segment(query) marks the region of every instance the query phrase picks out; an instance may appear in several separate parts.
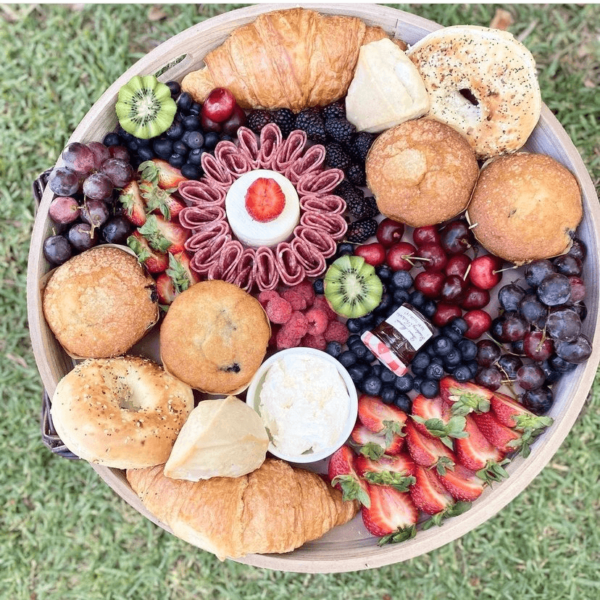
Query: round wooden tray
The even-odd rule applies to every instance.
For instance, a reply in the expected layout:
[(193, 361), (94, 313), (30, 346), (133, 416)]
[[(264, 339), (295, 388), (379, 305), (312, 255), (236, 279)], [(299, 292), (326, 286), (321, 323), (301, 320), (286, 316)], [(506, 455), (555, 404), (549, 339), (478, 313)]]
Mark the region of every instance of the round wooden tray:
[[(319, 540), (307, 544), (292, 553), (281, 555), (251, 555), (239, 561), (247, 564), (286, 571), (321, 573), (353, 571), (396, 563), (424, 554), (458, 538), (486, 521), (511, 501), (534, 479), (558, 449), (573, 425), (588, 395), (600, 358), (600, 336), (598, 303), (600, 252), (598, 229), (600, 209), (594, 187), (579, 154), (566, 133), (545, 105), (539, 123), (525, 147), (530, 151), (550, 155), (570, 169), (579, 181), (584, 197), (584, 219), (577, 234), (587, 244), (588, 252), (584, 273), (588, 294), (586, 301), (589, 311), (583, 330), (593, 341), (594, 352), (588, 361), (566, 376), (555, 386), (556, 399), (550, 414), (555, 420), (555, 424), (536, 441), (527, 460), (517, 457), (509, 466), (510, 477), (492, 490), (488, 489), (466, 514), (448, 520), (442, 527), (419, 532), (416, 538), (398, 545), (377, 547), (376, 539), (366, 534), (359, 517), (343, 527), (336, 528)], [(252, 20), (261, 13), (289, 7), (289, 5), (258, 5), (230, 12), (201, 23), (177, 35), (148, 54), (121, 76), (103, 95), (80, 123), (69, 141), (85, 142), (101, 140), (117, 124), (114, 108), (119, 88), (135, 75), (154, 73), (171, 64), (160, 77), (161, 81), (179, 80), (188, 72), (201, 67), (203, 56), (222, 43), (233, 29)], [(49, 268), (42, 254), (42, 243), (52, 227), (47, 212), (53, 194), (46, 190), (34, 226), (29, 257), (27, 294), (29, 323), (34, 353), (44, 386), (51, 397), (59, 380), (73, 367), (73, 362), (62, 349), (46, 325), (41, 308), (40, 279)], [(310, 4), (305, 7), (324, 13), (354, 15), (371, 25), (376, 25), (411, 44), (440, 27), (435, 23), (389, 7), (372, 5)], [(105, 482), (131, 506), (164, 529), (170, 530), (149, 514), (127, 483), (121, 471), (92, 465)]]

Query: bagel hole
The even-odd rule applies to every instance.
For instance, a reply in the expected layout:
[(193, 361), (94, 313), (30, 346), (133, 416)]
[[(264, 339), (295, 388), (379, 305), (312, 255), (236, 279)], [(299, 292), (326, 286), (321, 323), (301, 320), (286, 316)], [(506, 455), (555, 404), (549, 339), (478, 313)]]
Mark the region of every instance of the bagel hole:
[(137, 412), (144, 409), (144, 394), (140, 390), (136, 390), (132, 385), (124, 385), (120, 391), (119, 398), (119, 407), (123, 410), (134, 412)]
[(459, 92), (468, 102), (474, 106), (478, 106), (479, 104), (478, 100), (477, 99), (473, 94), (470, 89), (466, 88), (462, 89), (460, 89)]

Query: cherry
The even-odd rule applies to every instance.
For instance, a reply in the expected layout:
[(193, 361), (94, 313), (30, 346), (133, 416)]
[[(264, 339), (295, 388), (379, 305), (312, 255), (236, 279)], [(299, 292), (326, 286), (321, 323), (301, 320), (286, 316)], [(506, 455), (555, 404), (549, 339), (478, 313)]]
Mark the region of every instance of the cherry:
[(440, 295), (445, 279), (445, 275), (440, 272), (434, 272), (426, 271), (418, 274), (414, 281), (414, 288), (419, 291), (429, 298), (436, 298)]
[(416, 248), (407, 242), (399, 242), (390, 247), (387, 252), (386, 261), (393, 271), (397, 271), (402, 270), (407, 271), (411, 270), (415, 263)]
[(467, 323), (469, 327), (463, 336), (469, 339), (476, 339), (491, 328), (492, 320), (489, 314), (482, 310), (473, 310), (466, 313), (463, 317)]
[(231, 115), (222, 125), (222, 132), (233, 137), (237, 134), (237, 130), (242, 126), (246, 125), (246, 115), (244, 111), (236, 104)]
[(545, 336), (543, 332), (537, 331), (527, 332), (524, 338), (524, 346), (523, 344), (525, 355), (535, 361), (543, 361), (548, 359), (553, 353), (553, 344), (552, 340)]
[(378, 242), (387, 248), (391, 247), (400, 241), (404, 233), (404, 224), (398, 222), (388, 218), (386, 218), (377, 226), (376, 237)]
[(429, 243), (431, 244), (426, 244), (418, 248), (419, 258), (423, 259), (422, 267), (424, 265), (425, 270), (431, 272), (442, 271), (446, 265), (447, 261), (447, 257), (441, 245)]
[(466, 274), (471, 263), (471, 258), (464, 254), (459, 254), (450, 257), (445, 267), (445, 271), (448, 276), (455, 275), (465, 279)]
[(485, 290), (489, 290), (496, 286), (500, 281), (502, 277), (502, 273), (497, 271), (501, 268), (501, 260), (495, 256), (489, 255), (484, 255), (474, 259), (471, 264), (471, 268), (469, 272), (469, 278), (474, 285)]
[(467, 223), (463, 220), (457, 220), (450, 223), (441, 231), (440, 242), (445, 252), (452, 255), (465, 253), (472, 245), (473, 241), (472, 235)]
[(448, 323), (455, 318), (461, 317), (462, 311), (459, 307), (455, 305), (451, 305), (440, 302), (438, 303), (436, 312), (433, 317), (433, 322), (436, 326), (441, 327), (445, 326)]
[(457, 276), (452, 275), (447, 277), (444, 281), (440, 295), (440, 300), (449, 304), (459, 304), (462, 302), (467, 285), (463, 279)]
[(571, 276), (568, 278), (571, 288), (571, 302), (577, 302), (582, 300), (585, 296), (585, 284), (581, 278), (576, 276)]
[(379, 243), (372, 243), (358, 246), (354, 249), (354, 253), (356, 256), (360, 256), (364, 258), (365, 262), (373, 266), (378, 266), (384, 263), (386, 256), (386, 252), (384, 246)]
[(416, 246), (422, 246), (428, 244), (440, 244), (440, 236), (436, 226), (432, 225), (415, 228), (413, 232), (413, 241)]
[(230, 91), (225, 88), (215, 88), (210, 92), (203, 105), (201, 110), (201, 114), (211, 120), (217, 123), (221, 123), (227, 120), (232, 115), (236, 102), (235, 98)]
[(488, 291), (472, 286), (466, 290), (463, 299), (461, 303), (461, 307), (466, 310), (481, 309), (488, 305), (490, 301), (490, 295)]

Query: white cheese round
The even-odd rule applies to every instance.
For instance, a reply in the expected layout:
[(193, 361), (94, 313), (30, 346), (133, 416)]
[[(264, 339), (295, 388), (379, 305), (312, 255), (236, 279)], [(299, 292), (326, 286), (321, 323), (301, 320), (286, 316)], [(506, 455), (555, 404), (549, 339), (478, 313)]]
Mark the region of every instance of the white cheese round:
[[(251, 247), (268, 246), (273, 246), (290, 238), (300, 219), (300, 205), (297, 193), (292, 183), (280, 173), (269, 170), (255, 170), (242, 175), (230, 188), (226, 196), (225, 207), (229, 223), (235, 236), (243, 243)], [(264, 223), (254, 220), (246, 209), (246, 194), (251, 184), (261, 177), (275, 180), (279, 185), (286, 198), (284, 209), (281, 214), (274, 220)]]

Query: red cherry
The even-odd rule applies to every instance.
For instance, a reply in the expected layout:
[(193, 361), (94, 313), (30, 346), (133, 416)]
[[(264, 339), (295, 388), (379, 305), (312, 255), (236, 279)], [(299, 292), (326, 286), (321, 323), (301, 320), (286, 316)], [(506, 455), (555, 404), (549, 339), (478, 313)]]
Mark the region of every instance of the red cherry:
[(532, 331), (525, 334), (523, 341), (523, 348), (526, 355), (534, 361), (543, 361), (548, 359), (552, 354), (554, 349), (552, 340), (544, 335), (544, 333), (540, 331)]
[(492, 320), (488, 313), (482, 310), (471, 310), (464, 315), (464, 318), (468, 325), (468, 328), (464, 335), (466, 337), (473, 340), (478, 338), (491, 328)]
[(449, 258), (445, 268), (445, 271), (448, 276), (453, 275), (463, 278), (465, 278), (468, 268), (471, 263), (471, 259), (465, 254), (458, 254), (452, 256)]
[(236, 104), (231, 115), (222, 125), (222, 132), (233, 137), (237, 134), (237, 130), (242, 126), (246, 125), (246, 115), (244, 111)]
[(376, 233), (377, 240), (384, 246), (388, 248), (399, 242), (404, 234), (404, 226), (403, 224), (388, 218), (385, 218), (378, 226)]
[(222, 129), (222, 125), (214, 121), (207, 117), (202, 113), (200, 118), (202, 130), (205, 132), (211, 132), (221, 133)]
[(440, 234), (440, 241), (441, 245), (446, 252), (451, 255), (465, 253), (473, 244), (473, 237), (467, 223), (463, 220), (459, 219), (451, 222), (444, 227)]
[(426, 244), (418, 248), (418, 258), (424, 259), (422, 265), (426, 271), (434, 272), (437, 271), (442, 271), (446, 265), (447, 261), (447, 256), (441, 246), (437, 244)]
[(571, 288), (571, 302), (577, 302), (582, 300), (585, 296), (585, 285), (584, 281), (580, 278), (576, 276), (572, 276), (568, 277)]
[(445, 304), (441, 302), (438, 303), (436, 312), (432, 320), (435, 325), (439, 327), (443, 327), (445, 325), (453, 319), (462, 316), (462, 311), (459, 306), (453, 305)]
[(400, 271), (398, 270), (410, 271), (415, 264), (416, 248), (407, 242), (399, 242), (388, 249), (386, 260), (387, 263), (393, 271)]
[(221, 123), (227, 120), (232, 115), (236, 102), (235, 98), (230, 91), (225, 88), (215, 88), (210, 93), (206, 99), (202, 107), (201, 114), (211, 120), (217, 123)]
[(384, 263), (386, 256), (386, 252), (384, 246), (379, 243), (373, 243), (357, 246), (354, 251), (355, 255), (363, 257), (367, 263), (373, 266), (378, 266)]
[(469, 273), (469, 278), (474, 285), (482, 289), (487, 290), (491, 289), (497, 285), (502, 278), (502, 273), (497, 271), (502, 267), (502, 261), (497, 257), (490, 255), (484, 255), (476, 258), (472, 261)]
[(432, 272), (426, 271), (418, 274), (414, 281), (414, 285), (415, 289), (423, 293), (427, 298), (435, 298), (440, 295), (445, 279), (445, 275), (440, 272)]
[(461, 303), (461, 307), (466, 310), (481, 309), (488, 305), (490, 301), (490, 295), (488, 291), (472, 286), (466, 290), (463, 300)]
[(440, 244), (440, 236), (436, 226), (431, 225), (429, 226), (424, 226), (415, 228), (413, 232), (413, 241), (416, 246), (422, 246), (426, 244)]
[(440, 300), (445, 303), (452, 304), (460, 304), (464, 297), (464, 294), (468, 284), (461, 278), (454, 275), (452, 275), (445, 278), (440, 295)]

